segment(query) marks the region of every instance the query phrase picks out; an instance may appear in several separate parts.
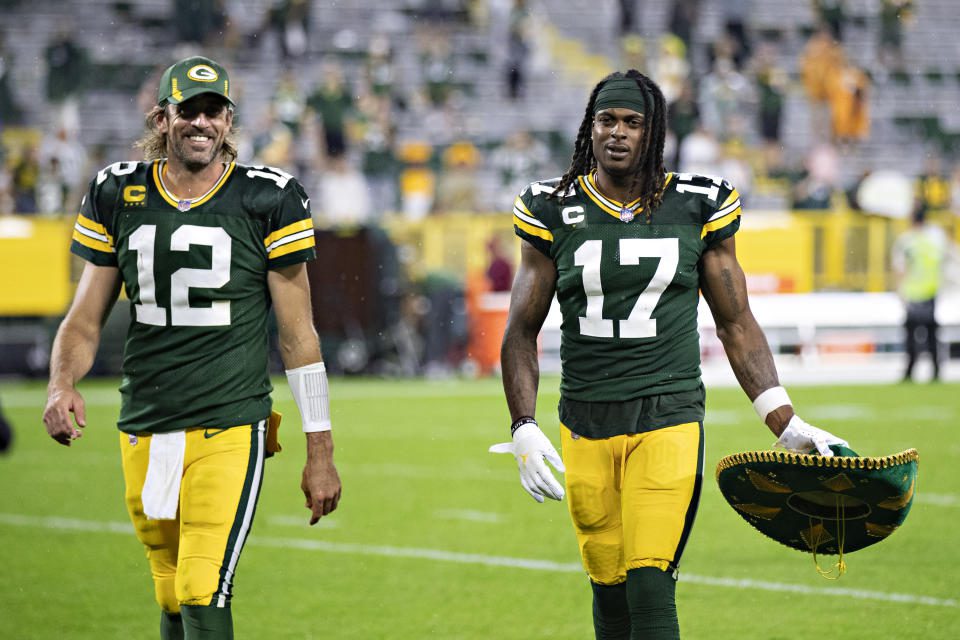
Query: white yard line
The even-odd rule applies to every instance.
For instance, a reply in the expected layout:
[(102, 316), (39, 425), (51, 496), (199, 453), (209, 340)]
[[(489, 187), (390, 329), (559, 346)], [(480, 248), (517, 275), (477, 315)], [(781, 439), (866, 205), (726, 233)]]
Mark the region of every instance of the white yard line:
[(914, 497), (914, 501), (924, 504), (937, 506), (950, 507), (960, 507), (960, 496), (949, 494), (929, 494), (918, 491)]
[(500, 513), (466, 509), (449, 509), (445, 510), (439, 510), (434, 512), (434, 517), (438, 519), (447, 520), (457, 520), (480, 523), (489, 523), (494, 524), (503, 522), (505, 518)]
[[(308, 539), (254, 536), (249, 539), (249, 544), (273, 548), (294, 549), (330, 553), (412, 559), (422, 559), (463, 564), (564, 573), (583, 573), (580, 563), (563, 563), (554, 561), (456, 552), (434, 549), (330, 542)], [(732, 589), (743, 589), (825, 596), (952, 608), (960, 608), (960, 601), (950, 598), (941, 598), (912, 594), (832, 587), (812, 587), (804, 585), (735, 578), (702, 576), (683, 573), (679, 579), (686, 583)], [(41, 517), (18, 514), (0, 513), (0, 525), (59, 530), (132, 534), (132, 525), (124, 522), (110, 522), (54, 517)]]

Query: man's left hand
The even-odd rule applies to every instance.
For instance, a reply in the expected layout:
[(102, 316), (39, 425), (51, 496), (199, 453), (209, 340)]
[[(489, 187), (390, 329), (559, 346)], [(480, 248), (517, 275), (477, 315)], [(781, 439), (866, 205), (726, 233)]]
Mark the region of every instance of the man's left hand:
[(808, 453), (812, 450), (816, 450), (821, 456), (830, 457), (834, 455), (829, 446), (834, 445), (849, 446), (847, 441), (837, 437), (826, 431), (812, 426), (804, 421), (795, 414), (790, 420), (774, 446), (798, 453)]
[(333, 461), (333, 446), (330, 431), (307, 434), (307, 459), (302, 475), (301, 488), (306, 499), (305, 506), (312, 512), (309, 524), (314, 526), (321, 517), (328, 515), (337, 508), (341, 495), (342, 488), (339, 476)]

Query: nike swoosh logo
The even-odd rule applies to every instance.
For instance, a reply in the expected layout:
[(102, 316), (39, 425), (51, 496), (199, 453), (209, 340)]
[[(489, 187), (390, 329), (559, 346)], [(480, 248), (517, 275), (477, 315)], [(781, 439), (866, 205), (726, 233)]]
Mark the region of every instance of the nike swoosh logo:
[(204, 439), (208, 439), (220, 434), (228, 430), (228, 428), (211, 429), (205, 428), (204, 431)]
[(301, 201), (304, 208), (305, 209), (307, 209), (309, 205), (310, 199), (308, 198)]

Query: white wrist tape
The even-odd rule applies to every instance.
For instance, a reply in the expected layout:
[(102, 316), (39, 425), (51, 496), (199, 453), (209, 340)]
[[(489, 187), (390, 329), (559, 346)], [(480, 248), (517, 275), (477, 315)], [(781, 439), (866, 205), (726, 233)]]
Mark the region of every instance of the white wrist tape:
[(761, 419), (765, 421), (768, 414), (782, 406), (788, 405), (792, 405), (791, 401), (784, 387), (780, 386), (776, 386), (765, 390), (752, 402), (755, 410)]
[(291, 391), (300, 413), (303, 431), (308, 433), (331, 430), (329, 403), (328, 383), (324, 362), (319, 362), (285, 371)]

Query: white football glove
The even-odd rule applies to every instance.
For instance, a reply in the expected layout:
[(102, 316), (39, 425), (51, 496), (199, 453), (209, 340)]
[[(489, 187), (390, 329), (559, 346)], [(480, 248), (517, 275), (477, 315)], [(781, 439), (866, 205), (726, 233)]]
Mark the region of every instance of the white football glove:
[(833, 445), (849, 446), (847, 442), (821, 429), (812, 426), (804, 421), (795, 414), (791, 419), (774, 446), (798, 453), (809, 453), (811, 449), (815, 449), (819, 454), (825, 457), (830, 457), (834, 455), (828, 446)]
[(517, 461), (522, 487), (538, 502), (543, 504), (545, 496), (558, 501), (564, 497), (564, 488), (557, 481), (545, 463), (544, 459), (550, 462), (557, 471), (566, 472), (560, 456), (550, 441), (543, 433), (536, 422), (528, 422), (515, 429), (512, 442), (495, 444), (488, 449), (491, 453), (512, 453)]

